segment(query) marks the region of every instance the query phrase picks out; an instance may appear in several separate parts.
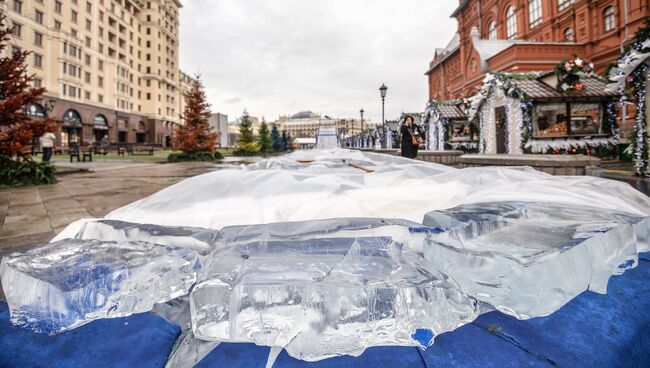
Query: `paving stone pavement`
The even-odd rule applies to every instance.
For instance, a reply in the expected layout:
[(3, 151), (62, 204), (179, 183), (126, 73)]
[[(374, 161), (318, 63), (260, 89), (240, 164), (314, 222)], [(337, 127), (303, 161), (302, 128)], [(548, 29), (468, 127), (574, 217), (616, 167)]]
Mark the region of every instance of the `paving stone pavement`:
[[(53, 185), (26, 187), (0, 190), (0, 257), (11, 252), (28, 250), (38, 245), (46, 243), (70, 223), (79, 219), (90, 217), (102, 217), (113, 210), (145, 197), (186, 178), (229, 166), (206, 163), (186, 163), (162, 164), (118, 162), (114, 164), (94, 165), (91, 172), (58, 176), (58, 183)], [(0, 286), (0, 300), (5, 299)]]

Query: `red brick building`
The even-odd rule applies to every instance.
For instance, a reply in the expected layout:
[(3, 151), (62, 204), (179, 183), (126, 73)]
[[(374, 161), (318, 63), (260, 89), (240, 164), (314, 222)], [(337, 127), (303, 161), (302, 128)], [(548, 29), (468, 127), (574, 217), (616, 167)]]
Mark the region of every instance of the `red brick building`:
[(631, 42), (637, 29), (643, 25), (646, 17), (650, 16), (650, 0), (460, 0), (457, 9), (450, 15), (458, 20), (458, 32), (444, 49), (437, 49), (427, 72), (430, 100), (447, 100), (463, 98), (475, 92), (488, 71), (526, 72), (531, 71), (550, 71), (561, 61), (575, 54), (594, 63), (596, 72), (601, 73), (620, 56), (622, 45)]

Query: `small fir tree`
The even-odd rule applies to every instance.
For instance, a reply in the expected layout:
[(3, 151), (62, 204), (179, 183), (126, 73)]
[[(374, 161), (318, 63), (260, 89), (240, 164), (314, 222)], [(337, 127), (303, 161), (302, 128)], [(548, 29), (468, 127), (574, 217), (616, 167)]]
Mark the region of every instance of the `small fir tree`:
[(272, 126), (271, 132), (272, 148), (274, 152), (279, 152), (283, 151), (284, 146), (282, 138), (277, 127), (277, 124), (273, 123)]
[(285, 146), (285, 151), (289, 151), (293, 149), (292, 143), (293, 139), (289, 131), (288, 133), (287, 131), (284, 142)]
[(258, 140), (259, 152), (265, 155), (271, 151), (273, 143), (271, 137), (268, 127), (268, 125), (264, 119), (263, 119), (259, 129)]
[[(45, 90), (44, 88), (32, 88), (32, 84), (34, 76), (29, 74), (25, 61), (30, 52), (13, 49), (10, 56), (0, 58), (0, 161), (14, 160), (25, 162), (31, 162), (28, 147), (34, 143), (35, 139), (41, 136), (47, 131), (51, 131), (50, 120), (32, 120), (26, 113), (26, 106), (38, 103)], [(13, 28), (5, 28), (6, 15), (0, 11), (0, 55), (7, 49), (10, 38), (13, 33)]]
[(186, 93), (185, 98), (186, 104), (183, 115), (184, 125), (180, 126), (176, 134), (175, 141), (175, 148), (189, 154), (195, 154), (205, 152), (214, 152), (216, 141), (218, 134), (213, 132), (209, 124), (209, 119), (211, 115), (210, 106), (207, 100), (203, 85), (200, 80), (200, 76), (198, 74), (195, 79), (191, 82), (190, 90)]
[(234, 152), (234, 154), (239, 155), (253, 155), (259, 152), (259, 149), (255, 141), (255, 138), (252, 127), (252, 121), (247, 111), (245, 110), (242, 116), (240, 121), (239, 128), (240, 132), (238, 142), (238, 148)]

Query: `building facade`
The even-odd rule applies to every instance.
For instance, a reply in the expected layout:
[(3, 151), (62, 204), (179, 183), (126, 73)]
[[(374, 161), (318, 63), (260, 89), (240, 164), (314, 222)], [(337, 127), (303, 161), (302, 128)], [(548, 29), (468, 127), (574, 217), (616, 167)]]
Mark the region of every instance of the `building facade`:
[(217, 142), (217, 147), (223, 148), (228, 147), (231, 145), (229, 141), (229, 135), (228, 116), (220, 113), (215, 113), (211, 115), (209, 122), (212, 131), (218, 133)]
[(622, 46), (632, 42), (635, 31), (643, 25), (646, 17), (650, 16), (650, 0), (461, 0), (452, 15), (458, 21), (458, 32), (445, 48), (437, 49), (427, 71), (430, 100), (446, 100), (461, 99), (475, 93), (488, 71), (526, 72), (533, 71), (550, 71), (564, 59), (576, 55), (594, 63), (596, 72), (603, 73), (620, 55)]
[(182, 123), (180, 118), (184, 105), (183, 91), (187, 90), (192, 79), (179, 70), (179, 12), (181, 5), (178, 0), (4, 0), (0, 4), (15, 32), (9, 49), (21, 49), (33, 52), (28, 59), (28, 72), (35, 75), (34, 86), (47, 88), (40, 105), (27, 107), (27, 111), (36, 118), (47, 116), (57, 121), (57, 146), (84, 145), (92, 144), (107, 136), (112, 143), (134, 143), (170, 146), (176, 126)]
[[(315, 138), (319, 125), (326, 124), (336, 125), (336, 130), (340, 136), (352, 136), (361, 133), (362, 125), (361, 120), (347, 118), (335, 119), (328, 116), (322, 116), (311, 111), (302, 111), (290, 116), (280, 116), (277, 122), (279, 131), (287, 131), (293, 138)], [(364, 120), (363, 127), (365, 131), (374, 129), (373, 123), (369, 120)]]

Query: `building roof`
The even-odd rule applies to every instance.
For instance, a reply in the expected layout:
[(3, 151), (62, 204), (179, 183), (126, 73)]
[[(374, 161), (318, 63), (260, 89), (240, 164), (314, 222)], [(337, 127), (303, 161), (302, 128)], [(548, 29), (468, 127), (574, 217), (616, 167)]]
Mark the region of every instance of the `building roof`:
[(470, 1), (468, 0), (461, 0), (458, 7), (455, 9), (451, 15), (451, 17), (454, 17), (459, 14), (458, 13), (464, 9), (466, 5), (468, 5)]
[(436, 48), (435, 53), (434, 60), (430, 64), (428, 71), (424, 74), (427, 74), (437, 66), (453, 54), (460, 49), (460, 37), (459, 33), (455, 33), (455, 34), (449, 42), (445, 48)]
[(301, 111), (291, 116), (291, 119), (309, 119), (313, 117), (317, 117), (319, 116), (311, 111)]
[[(606, 83), (595, 77), (583, 77), (580, 81), (585, 87), (583, 91), (570, 93), (558, 91), (556, 88), (543, 81), (544, 77), (539, 78), (512, 78), (511, 81), (518, 87), (530, 98), (536, 100), (560, 100), (580, 98), (615, 98), (619, 96), (616, 91), (608, 91)], [(547, 77), (553, 75), (549, 73), (545, 75)]]
[(461, 110), (458, 104), (437, 104), (436, 107), (442, 116), (448, 119), (466, 119), (467, 115)]

